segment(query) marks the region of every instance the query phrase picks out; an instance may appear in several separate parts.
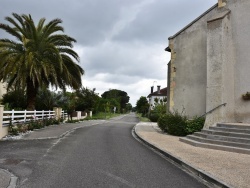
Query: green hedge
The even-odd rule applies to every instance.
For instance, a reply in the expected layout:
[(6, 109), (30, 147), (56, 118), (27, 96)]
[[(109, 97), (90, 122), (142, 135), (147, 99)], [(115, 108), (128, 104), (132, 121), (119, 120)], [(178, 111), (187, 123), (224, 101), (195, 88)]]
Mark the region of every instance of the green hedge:
[(172, 135), (179, 136), (185, 136), (201, 130), (203, 127), (205, 119), (203, 118), (193, 118), (192, 120), (188, 120), (187, 117), (182, 115), (177, 112), (173, 112), (175, 113), (169, 113), (161, 116), (158, 120), (158, 125), (161, 130), (168, 133)]
[(196, 117), (195, 118), (191, 120), (187, 120), (186, 123), (186, 130), (187, 134), (191, 134), (195, 132), (201, 131), (201, 130), (203, 127), (205, 122), (205, 118), (201, 117), (200, 118)]
[(148, 118), (149, 118), (151, 122), (157, 122), (160, 116), (160, 114), (158, 113), (150, 113)]

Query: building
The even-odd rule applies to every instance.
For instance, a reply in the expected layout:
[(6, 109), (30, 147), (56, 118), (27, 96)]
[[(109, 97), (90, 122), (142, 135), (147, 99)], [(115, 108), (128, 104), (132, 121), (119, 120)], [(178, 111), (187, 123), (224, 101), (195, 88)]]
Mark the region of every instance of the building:
[(250, 18), (250, 0), (218, 0), (218, 3), (212, 7), (188, 25), (174, 35), (169, 38), (169, 45), (165, 50), (171, 53), (171, 60), (168, 65), (168, 109), (171, 111), (175, 110), (184, 111), (188, 117), (199, 116), (208, 112), (206, 118), (205, 127), (212, 126), (219, 122), (237, 122), (250, 123), (250, 101), (244, 99), (242, 96), (250, 91), (249, 75), (250, 69)]
[(160, 104), (160, 100), (161, 101), (165, 103), (167, 102), (167, 87), (162, 89), (159, 88), (162, 86), (157, 86), (157, 91), (154, 92), (154, 86), (151, 87), (151, 92), (147, 97), (149, 101), (149, 110), (153, 110), (155, 106), (156, 101), (157, 99)]

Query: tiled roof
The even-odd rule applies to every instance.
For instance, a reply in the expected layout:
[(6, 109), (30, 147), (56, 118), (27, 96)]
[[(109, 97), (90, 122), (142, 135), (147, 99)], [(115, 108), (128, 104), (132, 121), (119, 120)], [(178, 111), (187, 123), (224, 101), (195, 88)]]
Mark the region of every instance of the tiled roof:
[(160, 93), (159, 93), (156, 91), (152, 93), (151, 93), (147, 96), (148, 98), (152, 96), (166, 96), (167, 98), (167, 86), (166, 88), (160, 89)]

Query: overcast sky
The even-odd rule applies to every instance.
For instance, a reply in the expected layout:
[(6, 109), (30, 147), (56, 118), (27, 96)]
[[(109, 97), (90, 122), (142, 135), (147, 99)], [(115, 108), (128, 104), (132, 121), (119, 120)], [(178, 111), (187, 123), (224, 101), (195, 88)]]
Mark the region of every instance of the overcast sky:
[[(216, 3), (218, 0), (113, 0), (43, 0), (39, 1), (29, 0), (1, 0), (0, 11), (0, 23), (7, 23), (4, 18), (14, 12), (20, 14), (31, 14), (33, 19), (37, 20), (44, 17), (48, 21), (58, 17), (63, 20), (62, 26), (64, 27), (66, 34), (78, 40), (73, 48), (79, 53), (81, 65), (85, 71), (83, 78), (83, 85), (91, 89), (96, 88), (96, 92), (100, 94), (110, 89), (118, 89), (127, 92), (130, 97), (130, 103), (134, 106), (137, 100), (142, 96), (146, 96), (150, 93), (150, 88), (154, 83), (155, 89), (158, 84), (163, 88), (167, 86), (167, 64), (170, 59), (170, 53), (163, 51), (168, 45), (168, 37), (173, 35)], [(0, 38), (5, 38), (10, 37), (0, 29)]]

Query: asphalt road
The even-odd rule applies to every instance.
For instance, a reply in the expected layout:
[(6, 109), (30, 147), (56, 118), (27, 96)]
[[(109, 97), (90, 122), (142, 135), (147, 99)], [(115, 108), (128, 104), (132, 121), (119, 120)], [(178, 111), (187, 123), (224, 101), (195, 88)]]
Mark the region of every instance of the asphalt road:
[(139, 120), (132, 114), (131, 114), (120, 119), (108, 121), (102, 124), (90, 126), (78, 129), (70, 134), (60, 139), (52, 139), (25, 141), (0, 142), (0, 168), (7, 168), (12, 172), (19, 177), (19, 187), (26, 188), (70, 188), (93, 187), (149, 187), (156, 188), (160, 187), (183, 188), (189, 187), (194, 188), (201, 188), (205, 186), (183, 171), (133, 138), (131, 131), (133, 127)]

